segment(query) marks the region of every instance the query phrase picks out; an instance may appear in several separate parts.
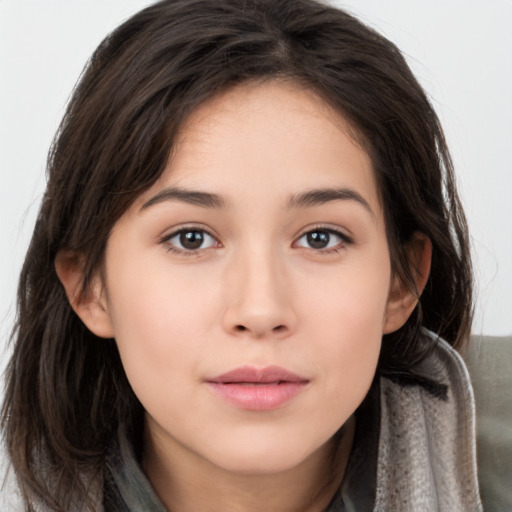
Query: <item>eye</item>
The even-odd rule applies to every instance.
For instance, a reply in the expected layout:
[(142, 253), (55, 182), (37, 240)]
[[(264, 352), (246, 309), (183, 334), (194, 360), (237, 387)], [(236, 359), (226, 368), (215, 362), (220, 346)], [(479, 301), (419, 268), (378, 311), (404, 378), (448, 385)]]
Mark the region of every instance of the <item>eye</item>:
[(295, 245), (299, 247), (303, 247), (316, 250), (329, 252), (331, 250), (336, 250), (346, 245), (351, 243), (351, 240), (344, 234), (332, 229), (314, 229), (303, 234), (297, 241)]
[(182, 229), (164, 237), (161, 242), (167, 245), (169, 250), (181, 253), (188, 253), (217, 246), (220, 244), (218, 242), (214, 237), (204, 230), (187, 228), (188, 229)]

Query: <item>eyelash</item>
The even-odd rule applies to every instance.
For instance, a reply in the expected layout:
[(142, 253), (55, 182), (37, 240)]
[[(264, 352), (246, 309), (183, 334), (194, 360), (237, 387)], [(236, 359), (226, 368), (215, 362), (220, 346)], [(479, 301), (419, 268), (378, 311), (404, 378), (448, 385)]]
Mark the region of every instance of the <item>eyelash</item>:
[[(159, 243), (166, 246), (166, 250), (179, 255), (190, 256), (199, 256), (203, 251), (222, 246), (216, 237), (207, 230), (198, 226), (187, 226), (177, 230), (160, 238)], [(329, 234), (329, 236), (333, 235), (339, 238), (340, 242), (334, 247), (330, 248), (318, 248), (316, 249), (312, 247), (298, 246), (307, 249), (311, 250), (317, 253), (330, 254), (339, 252), (348, 246), (354, 243), (352, 239), (344, 233), (331, 227), (319, 225), (305, 231), (298, 237), (294, 241), (293, 246), (297, 246), (297, 244), (303, 237), (316, 232), (320, 232)], [(171, 240), (177, 236), (193, 232), (200, 233), (204, 236), (210, 237), (214, 240), (216, 245), (205, 248), (198, 247), (197, 249), (180, 249), (170, 243)]]

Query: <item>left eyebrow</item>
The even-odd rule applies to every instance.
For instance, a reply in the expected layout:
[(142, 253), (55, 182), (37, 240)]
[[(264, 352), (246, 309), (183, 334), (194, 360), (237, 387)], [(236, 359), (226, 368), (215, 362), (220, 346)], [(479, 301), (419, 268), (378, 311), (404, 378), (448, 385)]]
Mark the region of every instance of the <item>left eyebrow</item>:
[(180, 202), (202, 207), (207, 208), (222, 208), (226, 206), (224, 199), (220, 196), (216, 194), (199, 191), (191, 190), (175, 187), (171, 187), (162, 190), (143, 204), (140, 211), (144, 210), (156, 204), (169, 201), (172, 202)]
[(367, 201), (355, 190), (345, 188), (337, 189), (325, 188), (327, 189), (315, 189), (306, 191), (302, 193), (293, 195), (288, 204), (288, 208), (305, 208), (324, 204), (328, 202), (340, 200), (345, 201), (355, 201), (361, 205), (375, 218), (375, 214)]

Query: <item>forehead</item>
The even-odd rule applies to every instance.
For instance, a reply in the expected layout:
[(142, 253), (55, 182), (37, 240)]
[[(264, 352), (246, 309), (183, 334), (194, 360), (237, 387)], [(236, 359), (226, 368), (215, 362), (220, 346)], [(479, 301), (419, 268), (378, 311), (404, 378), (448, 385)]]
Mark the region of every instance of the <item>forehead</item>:
[(306, 189), (355, 187), (371, 204), (380, 209), (376, 182), (370, 157), (356, 140), (355, 131), (345, 119), (313, 91), (288, 82), (267, 81), (262, 83), (249, 83), (237, 86), (200, 105), (183, 124), (175, 143), (165, 171), (145, 197), (163, 187), (171, 185), (220, 193), (228, 200), (245, 196), (250, 200), (251, 192), (262, 191), (269, 197), (273, 195), (289, 196)]

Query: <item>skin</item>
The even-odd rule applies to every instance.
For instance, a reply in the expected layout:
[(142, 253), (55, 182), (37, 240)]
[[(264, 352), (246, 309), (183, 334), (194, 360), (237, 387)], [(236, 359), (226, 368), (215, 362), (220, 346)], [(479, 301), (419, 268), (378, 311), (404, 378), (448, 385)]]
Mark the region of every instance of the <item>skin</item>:
[[(370, 159), (350, 135), (349, 125), (315, 94), (288, 83), (275, 81), (239, 86), (203, 104), (187, 119), (168, 165), (159, 180), (136, 201), (115, 225), (106, 248), (104, 278), (96, 277), (90, 291), (82, 301), (75, 300), (81, 270), (72, 254), (61, 253), (55, 265), (73, 306), (89, 328), (99, 336), (116, 338), (127, 377), (146, 411), (146, 433), (143, 466), (160, 498), (169, 510), (200, 511), (320, 511), (326, 507), (341, 480), (352, 442), (354, 412), (364, 398), (374, 377), (383, 334), (400, 328), (415, 307), (416, 297), (392, 276), (382, 208)], [(276, 364), (308, 380), (299, 394), (280, 407), (267, 411), (245, 410), (226, 401), (209, 387), (207, 380), (245, 364), (260, 368)], [(428, 274), (430, 243), (418, 233), (409, 248), (421, 290)], [(340, 473), (334, 479), (328, 470), (335, 432), (346, 425), (340, 452)], [(220, 204), (192, 204), (169, 188), (215, 194)], [(179, 230), (202, 232), (205, 240), (196, 250), (182, 246)], [(297, 200), (303, 194), (316, 189), (342, 191), (324, 200)], [(327, 247), (311, 246), (312, 236), (322, 236)]]

